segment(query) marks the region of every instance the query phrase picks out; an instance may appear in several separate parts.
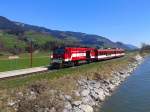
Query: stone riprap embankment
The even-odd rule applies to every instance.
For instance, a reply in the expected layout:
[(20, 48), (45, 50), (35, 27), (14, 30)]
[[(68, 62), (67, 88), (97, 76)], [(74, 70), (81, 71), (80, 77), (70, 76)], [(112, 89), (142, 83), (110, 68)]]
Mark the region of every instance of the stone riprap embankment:
[(111, 95), (112, 93), (125, 79), (132, 74), (132, 73), (141, 62), (142, 62), (143, 58), (139, 55), (138, 54), (135, 58), (136, 61), (131, 64), (129, 64), (127, 68), (123, 70), (119, 71), (115, 71), (112, 73), (112, 77), (110, 79), (96, 80), (90, 80), (84, 79), (78, 80), (78, 82), (79, 90), (76, 91), (76, 95), (81, 97), (81, 99), (77, 101), (71, 101), (73, 102), (67, 101), (66, 100), (64, 112), (92, 112), (96, 111), (95, 109), (101, 105), (104, 101), (106, 97)]

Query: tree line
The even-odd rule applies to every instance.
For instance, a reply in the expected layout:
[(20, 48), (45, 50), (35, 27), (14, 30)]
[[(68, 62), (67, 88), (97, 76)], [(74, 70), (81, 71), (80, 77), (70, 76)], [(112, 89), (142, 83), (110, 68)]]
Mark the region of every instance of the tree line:
[(140, 48), (140, 53), (150, 53), (150, 44), (142, 43), (141, 50)]

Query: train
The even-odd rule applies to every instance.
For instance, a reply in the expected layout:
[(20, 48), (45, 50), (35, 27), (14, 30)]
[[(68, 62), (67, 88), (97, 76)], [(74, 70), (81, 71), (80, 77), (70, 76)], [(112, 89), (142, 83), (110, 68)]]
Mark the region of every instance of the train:
[(53, 49), (53, 52), (51, 56), (52, 61), (51, 64), (53, 68), (62, 68), (68, 66), (76, 66), (82, 64), (94, 62), (116, 58), (123, 57), (125, 54), (125, 50), (120, 48), (116, 48), (102, 49), (93, 48), (81, 47), (61, 47)]

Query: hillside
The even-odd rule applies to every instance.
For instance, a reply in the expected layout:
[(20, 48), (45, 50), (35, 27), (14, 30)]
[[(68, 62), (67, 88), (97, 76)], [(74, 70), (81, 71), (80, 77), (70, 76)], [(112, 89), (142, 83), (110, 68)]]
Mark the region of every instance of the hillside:
[(82, 46), (104, 48), (110, 47), (115, 48), (117, 47), (122, 48), (128, 50), (132, 50), (130, 46), (119, 42), (116, 43), (106, 38), (101, 36), (83, 33), (79, 32), (63, 31), (53, 30), (42, 27), (30, 25), (18, 22), (12, 21), (4, 17), (0, 16), (0, 50), (6, 50), (12, 52), (14, 52), (14, 50), (20, 52), (28, 51), (28, 46), (29, 40), (32, 40), (34, 45), (34, 48), (37, 49), (42, 49), (47, 50), (52, 48), (56, 46)]

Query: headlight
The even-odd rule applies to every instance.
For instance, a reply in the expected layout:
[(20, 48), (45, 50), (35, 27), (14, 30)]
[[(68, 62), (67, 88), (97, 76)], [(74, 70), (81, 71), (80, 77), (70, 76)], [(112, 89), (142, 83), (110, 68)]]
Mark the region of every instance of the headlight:
[(53, 55), (50, 55), (50, 58), (53, 58)]

